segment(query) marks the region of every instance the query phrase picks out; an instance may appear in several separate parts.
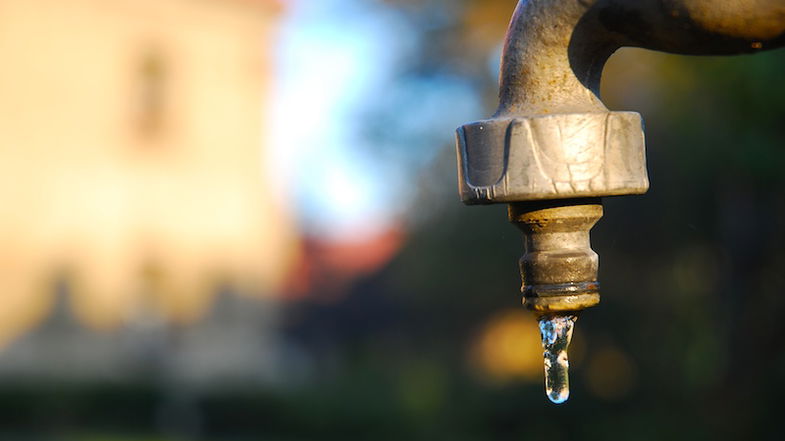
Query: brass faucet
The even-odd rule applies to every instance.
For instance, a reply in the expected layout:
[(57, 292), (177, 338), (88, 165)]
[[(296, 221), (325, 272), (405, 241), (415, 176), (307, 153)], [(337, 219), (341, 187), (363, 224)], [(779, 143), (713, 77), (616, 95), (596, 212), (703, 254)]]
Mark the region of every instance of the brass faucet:
[(524, 306), (535, 313), (540, 322), (545, 350), (546, 388), (551, 400), (560, 404), (568, 398), (566, 350), (578, 312), (599, 303), (598, 256), (590, 247), (589, 231), (603, 214), (601, 197), (645, 193), (649, 186), (645, 161), (645, 144), (641, 118), (638, 113), (609, 111), (599, 98), (600, 79), (605, 62), (619, 48), (629, 46), (680, 54), (699, 55), (724, 55), (752, 53), (785, 45), (785, 0), (519, 0), (507, 33), (501, 65), (499, 107), (491, 118), (466, 124), (457, 130), (459, 191), (464, 204), (509, 203), (509, 219), (524, 232), (525, 253), (520, 261)]

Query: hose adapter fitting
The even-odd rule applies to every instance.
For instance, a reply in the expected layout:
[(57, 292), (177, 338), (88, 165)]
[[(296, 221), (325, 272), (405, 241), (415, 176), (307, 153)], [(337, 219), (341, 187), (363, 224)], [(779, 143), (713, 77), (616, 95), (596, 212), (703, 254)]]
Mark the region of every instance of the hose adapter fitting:
[(599, 304), (598, 256), (590, 247), (589, 231), (603, 214), (600, 197), (607, 196), (645, 193), (649, 186), (646, 169), (644, 140), (640, 116), (631, 112), (592, 112), (584, 113), (546, 115), (524, 118), (501, 117), (467, 124), (458, 129), (457, 142), (459, 186), (463, 202), (467, 204), (509, 203), (509, 218), (524, 234), (525, 253), (520, 262), (524, 306), (539, 315), (578, 311)]
[(524, 233), (525, 253), (519, 261), (522, 281), (523, 305), (539, 316), (579, 311), (596, 305), (600, 300), (598, 276), (598, 256), (591, 248), (589, 231), (601, 217), (603, 209), (599, 198), (588, 198), (577, 200), (560, 200), (513, 203), (509, 205), (509, 219)]

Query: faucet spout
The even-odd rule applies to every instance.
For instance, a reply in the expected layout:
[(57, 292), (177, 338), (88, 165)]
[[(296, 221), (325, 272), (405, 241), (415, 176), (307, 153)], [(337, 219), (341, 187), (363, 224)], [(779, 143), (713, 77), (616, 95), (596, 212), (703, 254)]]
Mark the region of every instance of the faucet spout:
[[(681, 54), (726, 55), (748, 53), (785, 46), (785, 0), (520, 0), (513, 15), (505, 41), (500, 74), (499, 107), (491, 118), (466, 124), (457, 130), (459, 191), (466, 204), (509, 203), (509, 219), (523, 231), (525, 252), (520, 262), (524, 305), (535, 313), (547, 329), (561, 323), (564, 344), (556, 351), (543, 332), (546, 360), (566, 388), (566, 347), (577, 312), (599, 303), (598, 256), (590, 247), (589, 231), (602, 215), (601, 197), (645, 193), (649, 185), (646, 168), (642, 122), (638, 113), (609, 111), (598, 96), (603, 65), (618, 48), (630, 46)], [(566, 399), (568, 390), (555, 386), (551, 399), (558, 403)]]

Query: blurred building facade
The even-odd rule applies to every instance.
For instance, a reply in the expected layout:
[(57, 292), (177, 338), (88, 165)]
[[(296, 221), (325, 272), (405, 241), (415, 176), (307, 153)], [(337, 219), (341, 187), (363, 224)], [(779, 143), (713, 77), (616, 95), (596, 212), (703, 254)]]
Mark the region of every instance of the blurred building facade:
[[(0, 357), (0, 373), (35, 372), (57, 376), (66, 371), (116, 376), (125, 371), (141, 374), (156, 363), (196, 367), (181, 373), (203, 379), (224, 375), (244, 375), (243, 366), (262, 366), (275, 356), (276, 299), (297, 253), (298, 235), (285, 200), (270, 182), (264, 148), (266, 108), (271, 76), (271, 41), (282, 10), (275, 0), (0, 0), (0, 51), (5, 61), (0, 77), (0, 263), (0, 346), (12, 345)], [(168, 356), (136, 367), (126, 357), (144, 360), (138, 351), (155, 353), (162, 344)], [(260, 342), (251, 348), (235, 348), (231, 340)], [(243, 315), (242, 324), (233, 323), (236, 314)], [(19, 339), (43, 322), (40, 328)]]
[(37, 381), (43, 379), (50, 381), (115, 383), (144, 381), (196, 390), (269, 385), (296, 378), (293, 371), (284, 367), (292, 354), (279, 338), (278, 307), (273, 299), (256, 299), (226, 291), (218, 294), (209, 312), (197, 322), (184, 325), (167, 322), (153, 306), (137, 311), (133, 320), (115, 329), (99, 332), (84, 326), (73, 312), (67, 292), (61, 288), (55, 295), (55, 302), (49, 315), (31, 331), (16, 339), (0, 353), (0, 378)]

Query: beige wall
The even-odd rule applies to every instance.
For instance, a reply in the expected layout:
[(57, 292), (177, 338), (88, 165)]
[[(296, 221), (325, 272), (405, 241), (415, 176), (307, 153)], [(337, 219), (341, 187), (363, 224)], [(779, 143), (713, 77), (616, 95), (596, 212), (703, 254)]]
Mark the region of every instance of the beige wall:
[(28, 328), (47, 312), (52, 283), (59, 274), (67, 274), (73, 283), (76, 313), (95, 328), (121, 325), (145, 298), (173, 319), (187, 320), (196, 317), (209, 305), (209, 291), (220, 281), (231, 281), (250, 293), (275, 294), (293, 257), (296, 234), (288, 218), (284, 195), (273, 195), (264, 172), (264, 104), (271, 73), (269, 56), (277, 14), (266, 1), (214, 0), (0, 0), (0, 344)]

